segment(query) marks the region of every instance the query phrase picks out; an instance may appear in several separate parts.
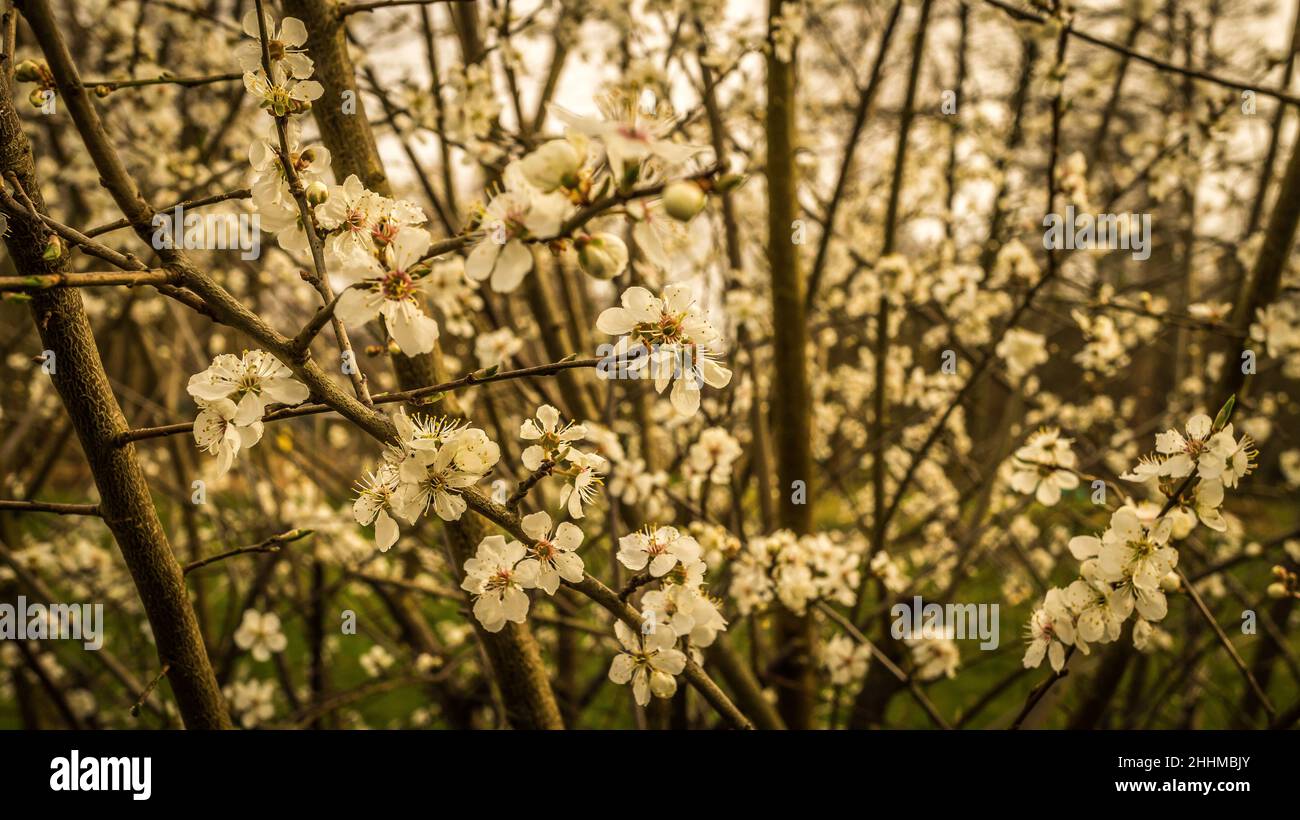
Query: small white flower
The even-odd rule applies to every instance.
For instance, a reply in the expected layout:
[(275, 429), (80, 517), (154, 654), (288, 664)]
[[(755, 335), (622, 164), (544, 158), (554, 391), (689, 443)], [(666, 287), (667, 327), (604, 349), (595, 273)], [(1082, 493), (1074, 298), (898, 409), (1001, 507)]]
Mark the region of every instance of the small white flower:
[(1203, 461), (1201, 477), (1206, 478), (1216, 477), (1222, 470), (1222, 458), (1206, 448), (1213, 421), (1207, 414), (1197, 414), (1186, 423), (1186, 438), (1173, 428), (1156, 435), (1156, 448), (1158, 453), (1167, 457), (1161, 466), (1159, 474), (1177, 479), (1190, 475), (1199, 462)]
[(339, 262), (353, 251), (375, 252), (372, 233), (383, 215), (383, 198), (365, 188), (356, 174), (350, 174), (342, 185), (332, 186), (326, 201), (315, 209), (318, 224), (331, 234), (326, 241), (326, 250), (331, 262)]
[(380, 644), (376, 644), (360, 657), (359, 662), (368, 677), (377, 678), (387, 669), (391, 667), (395, 661), (392, 655)]
[(577, 175), (582, 166), (583, 158), (577, 146), (567, 139), (550, 140), (520, 160), (520, 170), (529, 183), (545, 194), (562, 187), (575, 188), (578, 182)]
[(218, 456), (218, 476), (228, 472), (239, 452), (257, 444), (263, 433), (263, 423), (259, 420), (243, 425), (235, 424), (237, 406), (227, 398), (208, 402), (200, 402), (201, 410), (195, 421), (193, 435), (200, 449)]
[(256, 661), (263, 662), (269, 659), (272, 653), (282, 652), (287, 646), (287, 639), (281, 630), (281, 621), (275, 613), (269, 612), (264, 614), (251, 609), (245, 611), (240, 625), (234, 636), (234, 641), (240, 649), (249, 650)]
[(560, 489), (560, 506), (565, 507), (573, 518), (580, 519), (584, 517), (583, 505), (591, 503), (597, 495), (602, 482), (604, 471), (609, 465), (601, 455), (585, 453), (571, 448), (565, 451), (566, 467), (556, 470), (557, 474), (565, 475), (571, 480)]
[(345, 325), (361, 326), (381, 315), (389, 333), (407, 356), (415, 356), (431, 352), (439, 336), (438, 323), (423, 312), (417, 300), (420, 280), (411, 275), (431, 243), (430, 234), (419, 228), (403, 226), (381, 252), (382, 263), (373, 254), (354, 249), (344, 257), (343, 275), (353, 282), (339, 297), (334, 313)]
[(541, 194), (525, 180), (520, 165), (516, 162), (508, 166), (504, 175), (505, 190), (493, 197), (486, 207), (482, 220), (484, 235), (467, 257), (465, 271), (470, 279), (476, 281), (490, 280), (490, 286), (495, 292), (506, 293), (514, 291), (533, 266), (532, 252), (525, 241), (532, 239), (549, 239), (557, 235), (570, 208), (570, 202), (560, 193)]
[(251, 729), (273, 717), (274, 713), (274, 698), (275, 686), (272, 681), (247, 680), (234, 682), (223, 689), (223, 693), (229, 702), (232, 709), (239, 717), (241, 726), (246, 729)]
[(1009, 375), (1013, 381), (1019, 382), (1030, 372), (1048, 359), (1045, 336), (1020, 328), (1011, 328), (997, 345), (996, 352), (1004, 361)]
[[(647, 370), (655, 378), (655, 390), (661, 393), (671, 380), (676, 379), (671, 396), (673, 408), (680, 416), (693, 416), (699, 408), (701, 384), (719, 388), (727, 386), (733, 373), (711, 358), (720, 350), (721, 338), (696, 304), (690, 288), (683, 285), (669, 285), (660, 299), (642, 287), (631, 287), (622, 294), (621, 306), (607, 309), (597, 318), (597, 330), (620, 338), (612, 354), (621, 358), (635, 352), (647, 354), (632, 359), (628, 366), (630, 374)], [(610, 377), (602, 368), (597, 368), (597, 376)]]
[(638, 176), (643, 176), (641, 166), (648, 160), (657, 160), (669, 166), (676, 166), (707, 149), (701, 146), (675, 143), (667, 139), (676, 125), (676, 117), (666, 103), (650, 108), (640, 100), (620, 90), (604, 95), (596, 100), (605, 118), (601, 119), (582, 117), (554, 104), (549, 105), (550, 113), (574, 131), (601, 141), (616, 181), (621, 185)]
[(493, 535), (483, 539), (478, 546), (476, 555), (465, 562), (464, 567), (466, 575), (461, 587), (476, 597), (472, 612), (485, 630), (492, 633), (499, 632), (507, 622), (524, 624), (529, 606), (529, 599), (525, 590), (537, 586), (536, 564), (527, 565), (523, 562), (526, 552), (525, 547), (518, 541), (507, 542), (503, 536)]
[[(495, 331), (475, 334), (475, 353), (480, 367), (487, 368), (506, 364), (522, 349), (523, 343), (510, 328), (501, 328)], [(450, 332), (456, 333), (453, 325)]]
[(699, 560), (701, 549), (697, 541), (689, 535), (684, 535), (674, 527), (660, 527), (631, 533), (620, 538), (620, 549), (616, 557), (627, 568), (634, 571), (648, 570), (652, 577), (663, 577), (680, 562), (685, 565)]
[(583, 560), (575, 553), (583, 538), (583, 533), (577, 526), (569, 522), (561, 522), (552, 537), (551, 532), (552, 519), (546, 512), (537, 512), (524, 517), (521, 521), (521, 528), (534, 541), (528, 549), (528, 557), (518, 565), (536, 578), (536, 585), (550, 595), (554, 595), (558, 589), (561, 579), (574, 583), (580, 582), (584, 576)]
[(243, 76), (244, 87), (252, 94), (260, 100), (259, 105), (274, 116), (279, 117), (300, 113), (309, 109), (311, 102), (321, 97), (324, 91), (323, 86), (314, 80), (296, 80), (286, 75), (284, 68), (279, 64), (275, 64), (272, 70), (273, 79), (269, 80), (260, 66), (254, 71), (246, 71)]
[(1113, 589), (1093, 571), (1085, 572), (1085, 577), (1075, 581), (1064, 591), (1067, 602), (1076, 615), (1075, 623), (1077, 639), (1089, 643), (1114, 641), (1119, 637), (1122, 624), (1132, 612), (1133, 602), (1119, 590)]
[(386, 552), (397, 540), (400, 534), (398, 524), (389, 512), (395, 510), (395, 495), (399, 486), (399, 477), (398, 470), (393, 464), (384, 462), (376, 473), (370, 473), (367, 478), (359, 487), (359, 494), (353, 505), (353, 513), (357, 522), (363, 526), (374, 524), (376, 545), (381, 552)]
[(839, 686), (847, 685), (862, 679), (866, 674), (871, 656), (871, 649), (869, 644), (858, 644), (846, 635), (838, 634), (821, 645), (820, 658), (821, 665), (828, 671), (831, 684)]
[(234, 424), (249, 425), (263, 417), (267, 405), (273, 403), (297, 405), (309, 397), (309, 389), (294, 378), (291, 370), (272, 355), (261, 350), (245, 351), (242, 358), (227, 353), (217, 356), (210, 367), (189, 379), (187, 390), (194, 398), (206, 402), (228, 399), (236, 403), (236, 411), (233, 417)]
[[(264, 17), (269, 55), (273, 66), (282, 62), (293, 78), (305, 79), (311, 76), (313, 69), (313, 62), (302, 49), (308, 38), (306, 27), (301, 20), (290, 16), (284, 18), (277, 33), (273, 17), (267, 12)], [(243, 32), (255, 41), (241, 43), (237, 50), (238, 63), (245, 72), (255, 72), (262, 68), (261, 34), (255, 9), (251, 9), (242, 17)]]
[(1051, 506), (1059, 502), (1063, 490), (1072, 490), (1079, 486), (1079, 477), (1073, 470), (1077, 458), (1070, 447), (1071, 439), (1062, 438), (1056, 428), (1045, 428), (1032, 435), (1025, 445), (1016, 451), (1010, 481), (1011, 488), (1023, 494), (1034, 494), (1038, 502), (1046, 506)]
[(686, 655), (674, 647), (676, 637), (671, 629), (657, 628), (649, 630), (649, 634), (640, 635), (620, 620), (614, 624), (616, 635), (624, 650), (614, 658), (609, 671), (609, 679), (616, 684), (625, 684), (631, 681), (636, 702), (643, 707), (649, 703), (651, 694), (661, 698), (670, 698), (676, 691), (676, 682), (674, 677), (685, 669)]
[(1060, 589), (1053, 588), (1046, 594), (1043, 605), (1032, 614), (1028, 627), (1028, 646), (1022, 662), (1025, 668), (1035, 668), (1040, 665), (1045, 655), (1049, 655), (1053, 670), (1060, 673), (1065, 661), (1065, 646), (1075, 644), (1074, 623), (1068, 606)]
[(538, 408), (536, 419), (530, 418), (524, 421), (520, 430), (520, 439), (539, 442), (526, 448), (520, 457), (525, 468), (535, 472), (545, 460), (558, 461), (568, 453), (571, 443), (583, 439), (586, 435), (586, 426), (569, 422), (561, 426), (559, 410), (553, 406), (548, 404)]

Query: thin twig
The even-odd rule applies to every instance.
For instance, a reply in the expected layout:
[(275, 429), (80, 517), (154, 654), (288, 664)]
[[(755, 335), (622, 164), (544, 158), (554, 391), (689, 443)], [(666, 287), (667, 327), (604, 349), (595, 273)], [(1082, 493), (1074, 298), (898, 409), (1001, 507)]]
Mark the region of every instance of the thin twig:
[(25, 512), (43, 512), (61, 515), (74, 515), (101, 516), (102, 512), (98, 504), (80, 504), (10, 500), (0, 500), (0, 511)]
[[(372, 397), (375, 405), (412, 401), (469, 386), (513, 379), (552, 375), (566, 369), (597, 366), (602, 359), (590, 358), (564, 361), (484, 375), (473, 373), (452, 381), (399, 392), (385, 393)], [(193, 421), (156, 427), (132, 429), (121, 433), (116, 440), (119, 447), (135, 441), (193, 432)], [(334, 406), (322, 403), (313, 403), (284, 408), (267, 413), (260, 421), (266, 422), (339, 411)]]
[(877, 660), (901, 683), (905, 685), (913, 697), (936, 725), (943, 730), (952, 728), (914, 679), (900, 668), (847, 618), (824, 601), (818, 601), (813, 605), (847, 633), (852, 639), (870, 648), (872, 660)]
[(187, 575), (192, 571), (228, 558), (249, 553), (274, 553), (279, 551), (284, 544), (299, 540), (314, 533), (309, 529), (295, 529), (280, 534), (274, 535), (257, 544), (236, 548), (186, 564), (182, 570), (182, 575)]
[(139, 717), (140, 712), (144, 704), (157, 686), (163, 677), (167, 675), (171, 667), (170, 662), (165, 662), (159, 672), (149, 683), (144, 689), (135, 703), (130, 709), (130, 713), (132, 717)]
[(516, 509), (521, 502), (536, 484), (546, 477), (552, 474), (555, 462), (549, 459), (543, 461), (535, 471), (520, 483), (506, 502), (506, 506), (511, 509)]

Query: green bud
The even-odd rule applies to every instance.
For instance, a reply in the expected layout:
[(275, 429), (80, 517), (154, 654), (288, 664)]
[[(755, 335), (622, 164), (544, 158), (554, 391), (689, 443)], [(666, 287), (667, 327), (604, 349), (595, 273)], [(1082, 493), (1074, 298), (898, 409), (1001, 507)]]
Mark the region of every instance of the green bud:
[(14, 73), (15, 79), (21, 82), (35, 82), (40, 81), (43, 77), (42, 66), (34, 60), (27, 59), (20, 62), (15, 66)]
[(580, 237), (575, 241), (580, 265), (584, 272), (597, 279), (606, 280), (612, 279), (620, 274), (627, 265), (629, 256), (625, 243), (616, 235), (609, 233), (598, 233), (593, 235)]
[(705, 206), (707, 202), (707, 196), (697, 183), (689, 181), (677, 181), (668, 185), (663, 194), (663, 204), (666, 212), (673, 218), (682, 222), (687, 222), (699, 213)]
[(305, 195), (308, 202), (312, 205), (320, 205), (327, 201), (329, 197), (329, 189), (322, 181), (316, 180), (309, 184), (305, 190)]
[(1216, 432), (1223, 429), (1229, 420), (1235, 406), (1236, 397), (1234, 392), (1228, 399), (1217, 414), (1211, 429)]
[(56, 262), (62, 258), (64, 252), (62, 240), (56, 235), (51, 235), (42, 255), (43, 260), (50, 263)]

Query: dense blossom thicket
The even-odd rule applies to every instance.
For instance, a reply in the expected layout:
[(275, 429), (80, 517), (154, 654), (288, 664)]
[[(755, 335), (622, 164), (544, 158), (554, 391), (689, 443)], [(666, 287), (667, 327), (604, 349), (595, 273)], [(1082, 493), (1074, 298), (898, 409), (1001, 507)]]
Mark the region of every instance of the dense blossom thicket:
[[(1296, 721), (1300, 539), (1300, 277), (1292, 260), (1300, 198), (1291, 57), (1233, 33), (1275, 27), (1295, 11), (1241, 3), (774, 0), (767, 6), (709, 0), (345, 3), (329, 0), (94, 2), (9, 12), (5, 116), (27, 135), (35, 164), (6, 148), (0, 462), (0, 600), (104, 604), (103, 649), (60, 640), (52, 609), (0, 642), (0, 726), (867, 728), (880, 726), (1263, 727)], [(107, 377), (94, 413), (119, 403), (125, 424), (84, 424), (66, 364), (88, 354)], [(148, 482), (122, 516), (92, 447), (121, 454)], [(95, 341), (66, 349), (49, 328), (84, 309)], [(141, 602), (161, 594), (187, 623), (161, 625)], [(122, 535), (135, 515), (161, 523), (141, 544)]]

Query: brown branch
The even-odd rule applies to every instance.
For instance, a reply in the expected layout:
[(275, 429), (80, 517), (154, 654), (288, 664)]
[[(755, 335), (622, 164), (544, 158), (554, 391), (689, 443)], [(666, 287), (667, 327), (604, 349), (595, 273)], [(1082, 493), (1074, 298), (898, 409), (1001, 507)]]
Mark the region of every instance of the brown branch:
[(160, 681), (165, 677), (170, 670), (171, 664), (167, 661), (162, 667), (158, 674), (151, 680), (143, 690), (139, 697), (129, 710), (132, 717), (138, 717), (143, 706)]
[[(601, 359), (591, 358), (558, 362), (487, 375), (469, 374), (456, 380), (403, 391), (379, 394), (372, 399), (375, 405), (413, 401), (464, 387), (512, 379), (551, 375), (567, 369), (597, 366)], [(136, 441), (173, 435), (189, 433), (193, 430), (193, 422), (146, 428), (138, 428), (125, 431), (119, 436), (116, 443), (120, 446)], [(266, 422), (330, 412), (343, 412), (331, 403), (313, 403), (284, 408), (267, 413), (261, 420)]]
[(222, 82), (241, 80), (243, 76), (242, 72), (233, 72), (224, 74), (181, 77), (166, 74), (153, 78), (86, 81), (81, 85), (101, 96), (107, 93), (121, 89), (157, 85), (176, 85), (184, 87), (194, 87)]
[[(1077, 29), (1067, 24), (1064, 28), (1065, 34), (1117, 53), (1160, 70), (1242, 91), (1250, 91), (1270, 97), (1291, 105), (1300, 106), (1300, 98), (1280, 89), (1231, 79), (1206, 71), (1178, 65), (1128, 48), (1121, 44)], [(1049, 18), (1017, 7), (1003, 0), (981, 0), (1018, 20), (1044, 25), (1051, 22)], [(968, 4), (972, 0), (962, 0)]]
[(535, 471), (520, 483), (506, 502), (506, 506), (512, 510), (516, 509), (534, 486), (544, 478), (552, 474), (555, 462), (549, 459), (543, 461)]
[(62, 515), (79, 515), (99, 517), (103, 515), (99, 504), (81, 504), (11, 500), (0, 500), (0, 511), (21, 512), (41, 512)]
[(1011, 724), (1009, 728), (1014, 730), (1021, 728), (1023, 722), (1056, 682), (1069, 674), (1068, 663), (1075, 650), (1075, 646), (1069, 646), (1061, 671), (1055, 672), (1032, 690), (1024, 705)]
[(251, 553), (274, 553), (279, 551), (284, 544), (299, 540), (313, 534), (314, 530), (306, 529), (295, 529), (272, 536), (256, 544), (232, 549), (186, 564), (182, 569), (182, 574), (187, 575), (193, 571), (228, 558)]
[(60, 288), (77, 288), (106, 286), (175, 285), (180, 283), (180, 277), (171, 271), (160, 269), (137, 272), (103, 272), (39, 274), (27, 276), (0, 276), (0, 292), (19, 292)]
[(1181, 567), (1174, 569), (1187, 592), (1205, 621), (1212, 629), (1218, 641), (1224, 648), (1270, 717), (1276, 717), (1277, 713), (1275, 708), (1253, 673), (1237, 651), (1193, 585), (1187, 578)]
[[(241, 188), (234, 190), (196, 198), (179, 201), (161, 208), (161, 212), (173, 211), (177, 208), (185, 210), (236, 199), (245, 199), (251, 197), (251, 188)], [(93, 237), (124, 228), (131, 227), (132, 223), (126, 219), (121, 219), (86, 231), (86, 236)]]
[(389, 8), (418, 5), (422, 6), (443, 3), (472, 3), (476, 0), (373, 0), (369, 2), (340, 3), (336, 12), (339, 17), (346, 17), (354, 14)]

